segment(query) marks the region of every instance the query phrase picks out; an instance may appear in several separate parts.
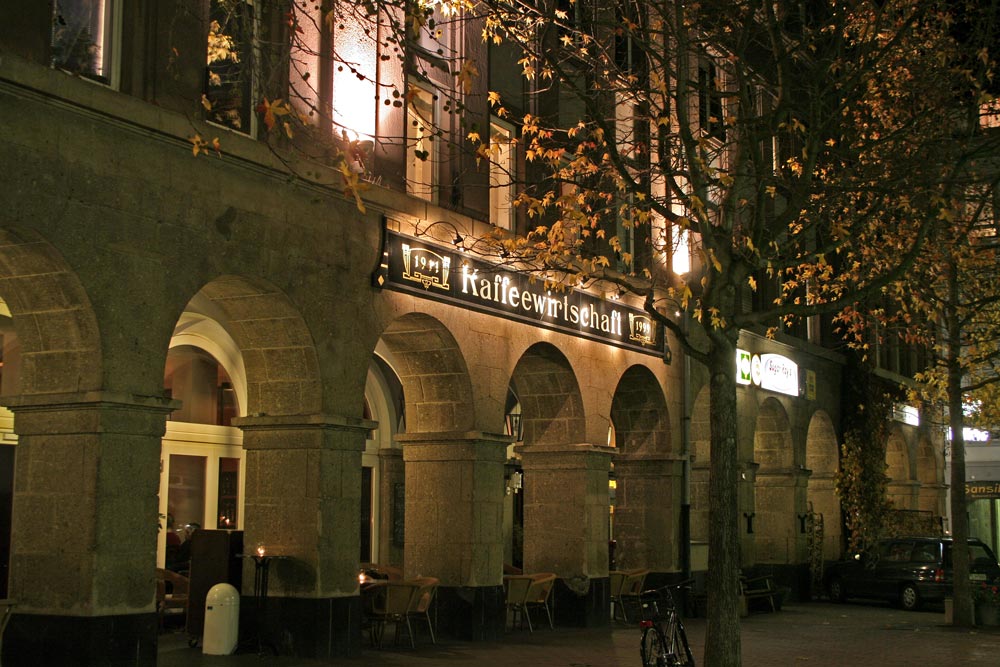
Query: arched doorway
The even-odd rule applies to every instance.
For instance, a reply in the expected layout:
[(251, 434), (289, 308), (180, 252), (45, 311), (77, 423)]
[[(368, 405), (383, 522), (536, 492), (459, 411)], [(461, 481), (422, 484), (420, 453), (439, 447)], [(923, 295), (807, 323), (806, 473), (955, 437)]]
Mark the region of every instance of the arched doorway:
[(794, 447), (788, 418), (785, 409), (777, 399), (767, 397), (759, 407), (754, 434), (754, 461), (759, 466), (756, 473), (754, 489), (754, 540), (757, 562), (773, 564), (801, 563), (805, 560), (805, 536), (798, 528), (797, 514), (804, 514), (806, 495), (805, 481), (796, 472)]
[(180, 318), (171, 338), (164, 370), (164, 394), (181, 405), (169, 415), (162, 443), (159, 510), (164, 526), (158, 535), (157, 566), (178, 570), (186, 569), (184, 558), (178, 557), (178, 546), (187, 536), (191, 527), (210, 529), (233, 530), (243, 529), (246, 474), (242, 432), (232, 424), (235, 418), (245, 415), (246, 397), (246, 373), (239, 348), (227, 329), (227, 323), (215, 318), (223, 316), (203, 295), (196, 295)]
[(810, 471), (807, 496), (808, 506), (817, 518), (822, 517), (822, 556), (824, 560), (835, 560), (840, 557), (842, 548), (842, 519), (839, 499), (835, 486), (835, 477), (839, 467), (839, 450), (837, 436), (830, 416), (825, 411), (816, 411), (810, 420), (806, 440), (806, 468)]
[(503, 471), (508, 438), (499, 435), (502, 429), (500, 408), (496, 410), (496, 425), (489, 433), (479, 429), (476, 397), (463, 351), (449, 329), (438, 319), (425, 313), (413, 312), (393, 320), (382, 333), (379, 344), (399, 380), (405, 405), (405, 432), (396, 433), (395, 440), (402, 445), (404, 483), (393, 491), (404, 495), (405, 537), (403, 548), (404, 576), (431, 576), (439, 579), (440, 623), (445, 632), (471, 639), (494, 639), (502, 635), (504, 623), (502, 592), (502, 500), (504, 492)]
[(669, 419), (665, 398), (657, 380), (650, 370), (642, 366), (632, 366), (622, 375), (612, 400), (611, 415), (617, 451), (615, 459), (616, 502), (612, 538), (616, 541), (615, 566), (620, 569), (644, 568), (660, 573), (677, 570), (680, 564), (679, 537), (680, 507), (683, 495), (684, 461), (674, 453), (669, 432)]
[(889, 479), (887, 493), (896, 510), (916, 510), (913, 494), (915, 483), (911, 474), (912, 470), (908, 443), (904, 435), (898, 427), (894, 427), (889, 434), (886, 446), (886, 460), (887, 468), (886, 473)]

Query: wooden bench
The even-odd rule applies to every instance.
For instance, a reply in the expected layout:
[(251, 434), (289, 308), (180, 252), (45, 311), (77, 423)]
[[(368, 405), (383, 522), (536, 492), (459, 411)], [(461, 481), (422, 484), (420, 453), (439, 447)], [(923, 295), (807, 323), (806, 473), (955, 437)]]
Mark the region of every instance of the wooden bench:
[(776, 585), (771, 576), (761, 576), (752, 578), (740, 577), (741, 593), (740, 599), (741, 609), (741, 616), (747, 616), (749, 613), (750, 601), (755, 600), (765, 599), (773, 612), (780, 610), (782, 593)]

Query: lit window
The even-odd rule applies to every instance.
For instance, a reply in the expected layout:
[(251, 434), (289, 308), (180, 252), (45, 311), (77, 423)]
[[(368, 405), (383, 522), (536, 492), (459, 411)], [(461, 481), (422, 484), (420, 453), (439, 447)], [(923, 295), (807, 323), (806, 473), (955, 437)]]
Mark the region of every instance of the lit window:
[(170, 397), (180, 400), (183, 404), (169, 416), (172, 421), (229, 426), (233, 417), (238, 415), (238, 407), (232, 382), (225, 368), (208, 352), (192, 346), (183, 345), (171, 348), (168, 352), (164, 381), (164, 386)]
[(436, 189), (435, 168), (437, 158), (435, 144), (433, 140), (433, 130), (436, 121), (434, 96), (430, 90), (411, 83), (411, 87), (407, 109), (407, 192), (412, 195), (433, 202)]
[(691, 271), (690, 260), (689, 231), (676, 225), (671, 227), (672, 245), (673, 250), (672, 257), (672, 267), (674, 272), (680, 275), (686, 274)]
[(113, 84), (113, 68), (116, 64), (116, 44), (113, 39), (117, 5), (114, 0), (56, 0), (53, 4), (53, 15), (51, 41), (53, 66), (106, 84)]
[(252, 41), (254, 33), (254, 15), (252, 3), (241, 0), (213, 0), (211, 4), (207, 52), (206, 80), (204, 94), (208, 104), (207, 118), (211, 121), (242, 132), (252, 133), (253, 69), (253, 56)]
[(512, 130), (493, 121), (490, 132), (490, 206), (489, 211), (491, 224), (506, 229), (513, 229), (513, 198), (514, 194), (513, 181), (514, 157), (512, 135)]
[(217, 513), (217, 529), (235, 529), (238, 525), (239, 487), (240, 458), (219, 457)]

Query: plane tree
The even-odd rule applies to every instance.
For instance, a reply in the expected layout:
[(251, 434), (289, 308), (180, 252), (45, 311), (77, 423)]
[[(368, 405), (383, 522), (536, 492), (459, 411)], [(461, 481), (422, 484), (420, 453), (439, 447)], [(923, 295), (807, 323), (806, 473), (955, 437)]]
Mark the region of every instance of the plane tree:
[[(517, 119), (527, 163), (518, 201), (529, 224), (522, 235), (495, 235), (496, 254), (544, 271), (548, 280), (573, 284), (601, 279), (637, 297), (687, 354), (708, 368), (711, 407), (710, 518), (706, 665), (739, 665), (736, 382), (735, 347), (741, 330), (775, 331), (798, 318), (835, 313), (846, 337), (864, 347), (865, 300), (897, 285), (927, 249), (938, 228), (953, 221), (969, 145), (960, 139), (976, 130), (965, 110), (980, 100), (985, 69), (969, 66), (976, 54), (954, 33), (954, 4), (904, 0), (854, 3), (718, 2), (709, 1), (614, 4), (484, 2), (477, 5), (488, 41), (513, 51), (527, 84), (528, 105), (490, 96), (497, 114), (526, 105)], [(487, 159), (493, 147), (479, 137), (481, 154)]]

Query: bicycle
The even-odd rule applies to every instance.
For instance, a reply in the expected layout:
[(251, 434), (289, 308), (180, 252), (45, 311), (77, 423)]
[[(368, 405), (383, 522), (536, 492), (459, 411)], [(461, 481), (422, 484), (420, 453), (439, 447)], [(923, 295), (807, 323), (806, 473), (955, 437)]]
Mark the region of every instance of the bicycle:
[(645, 591), (640, 596), (641, 619), (639, 625), (642, 630), (640, 649), (643, 667), (695, 667), (695, 662), (686, 635), (681, 618), (674, 601), (671, 589), (678, 589), (686, 586), (688, 582)]

